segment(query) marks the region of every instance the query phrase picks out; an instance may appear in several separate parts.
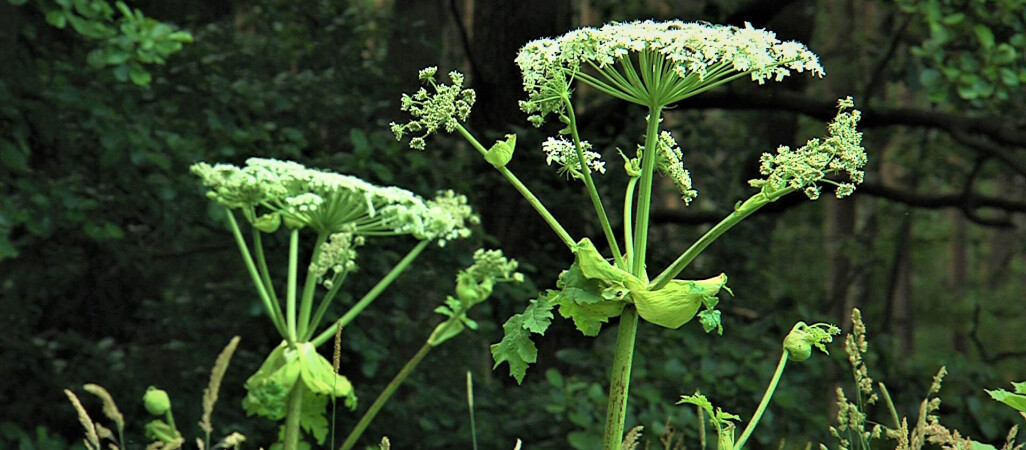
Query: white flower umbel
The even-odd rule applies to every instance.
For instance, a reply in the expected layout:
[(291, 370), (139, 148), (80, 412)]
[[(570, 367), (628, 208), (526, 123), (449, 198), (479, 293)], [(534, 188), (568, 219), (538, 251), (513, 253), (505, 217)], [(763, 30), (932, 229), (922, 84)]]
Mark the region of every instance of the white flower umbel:
[(650, 107), (660, 107), (676, 102), (737, 78), (747, 76), (761, 84), (767, 80), (780, 81), (793, 71), (824, 75), (817, 56), (798, 42), (780, 42), (772, 32), (754, 28), (747, 22), (744, 28), (677, 21), (658, 22), (646, 21), (608, 24), (600, 28), (581, 28), (554, 39), (541, 39), (530, 42), (519, 51), (516, 61), (522, 72), (523, 86), (529, 97), (520, 107), (532, 116), (530, 121), (538, 126), (549, 113), (563, 114), (565, 105), (561, 98), (568, 94), (569, 83), (575, 78), (605, 93), (624, 100)]
[[(546, 154), (546, 161), (548, 165), (558, 164), (560, 174), (565, 174), (576, 179), (583, 179), (582, 166), (573, 143), (565, 139), (549, 137), (542, 145), (542, 149)], [(586, 141), (580, 141), (583, 158), (585, 164), (591, 172), (605, 173), (605, 162), (601, 160), (601, 155), (590, 150), (592, 145)]]
[[(860, 110), (845, 111), (854, 107), (851, 97), (838, 101), (839, 113), (828, 126), (828, 137), (822, 140), (815, 138), (810, 140), (801, 148), (794, 150), (786, 146), (779, 147), (776, 154), (764, 153), (761, 158), (760, 172), (767, 178), (750, 180), (749, 184), (760, 189), (767, 195), (786, 189), (802, 190), (811, 199), (817, 199), (820, 194), (819, 182), (836, 185), (835, 194), (837, 198), (842, 198), (854, 192), (855, 186), (863, 181), (864, 175), (863, 168), (867, 161), (866, 153), (861, 144), (862, 134), (855, 129), (860, 117)], [(825, 177), (843, 173), (847, 176), (849, 182), (836, 182)]]
[(350, 233), (367, 236), (381, 236), (411, 234), (420, 239), (438, 239), (441, 246), (447, 240), (469, 236), (470, 231), (467, 227), (478, 220), (466, 203), (466, 199), (449, 191), (442, 199), (426, 201), (413, 193), (397, 187), (380, 187), (351, 176), (307, 168), (298, 163), (251, 157), (244, 168), (220, 163), (214, 166), (204, 163), (194, 164), (191, 169), (209, 189), (208, 197), (230, 209), (239, 209), (250, 222), (256, 224), (268, 217), (276, 217), (292, 228), (309, 227), (322, 234)]

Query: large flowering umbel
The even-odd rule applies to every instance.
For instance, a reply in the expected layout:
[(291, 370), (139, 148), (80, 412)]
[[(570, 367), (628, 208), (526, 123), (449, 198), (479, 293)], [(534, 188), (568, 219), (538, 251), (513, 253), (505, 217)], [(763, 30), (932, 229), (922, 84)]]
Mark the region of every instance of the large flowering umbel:
[(446, 240), (469, 236), (468, 226), (478, 222), (478, 218), (466, 204), (466, 199), (449, 191), (442, 192), (437, 199), (426, 201), (413, 193), (397, 187), (380, 187), (351, 176), (307, 168), (298, 163), (260, 158), (249, 158), (245, 167), (223, 164), (196, 163), (191, 169), (209, 190), (206, 196), (228, 208), (241, 211), (248, 221), (263, 232), (272, 232), (283, 222), (291, 228), (309, 227), (326, 235), (342, 233), (364, 236), (381, 236), (411, 234), (420, 239), (438, 239), (442, 246)]
[(529, 98), (520, 105), (529, 115), (532, 123), (540, 125), (548, 113), (563, 114), (569, 83), (576, 78), (612, 96), (649, 107), (665, 106), (702, 92), (718, 85), (746, 75), (761, 84), (768, 80), (780, 81), (793, 71), (824, 75), (817, 56), (798, 42), (780, 42), (772, 32), (754, 28), (746, 22), (745, 28), (676, 21), (659, 22), (646, 21), (608, 24), (600, 28), (587, 27), (572, 31), (555, 39), (541, 39), (530, 42), (521, 49), (516, 60), (522, 72), (524, 88)]
[(429, 67), (419, 71), (419, 79), (431, 87), (434, 93), (429, 93), (426, 88), (421, 88), (412, 95), (403, 94), (401, 98), (401, 110), (409, 112), (415, 119), (407, 124), (390, 123), (390, 128), (399, 141), (407, 134), (415, 135), (410, 142), (410, 147), (422, 151), (425, 147), (425, 138), (442, 128), (447, 132), (455, 131), (459, 122), (466, 120), (476, 99), (474, 90), (463, 88), (464, 75), (455, 71), (448, 72), (452, 85), (439, 84), (435, 81), (436, 67)]
[[(760, 172), (767, 178), (750, 180), (749, 184), (762, 190), (763, 194), (769, 195), (787, 189), (802, 190), (811, 199), (817, 199), (820, 194), (819, 182), (837, 185), (835, 193), (837, 198), (842, 198), (854, 192), (855, 186), (863, 181), (864, 175), (863, 168), (867, 161), (865, 150), (861, 145), (862, 135), (856, 128), (861, 112), (857, 110), (845, 111), (855, 107), (850, 96), (838, 101), (839, 113), (828, 126), (828, 137), (822, 140), (815, 138), (810, 140), (802, 147), (794, 150), (786, 146), (779, 147), (776, 154), (764, 153), (761, 158)], [(849, 182), (837, 182), (826, 178), (828, 175), (845, 174)]]

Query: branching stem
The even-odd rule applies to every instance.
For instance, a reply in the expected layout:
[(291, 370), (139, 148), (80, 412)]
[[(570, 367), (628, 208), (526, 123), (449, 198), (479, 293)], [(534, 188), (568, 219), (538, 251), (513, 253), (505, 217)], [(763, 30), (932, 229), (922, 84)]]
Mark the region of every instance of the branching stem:
[(567, 114), (569, 118), (569, 125), (579, 165), (580, 171), (604, 233), (605, 237), (614, 257), (614, 263), (621, 268), (625, 268), (624, 264), (625, 262), (624, 257), (619, 248), (615, 234), (614, 234), (603, 204), (593, 180), (590, 168), (584, 157), (583, 150), (576, 123), (576, 118), (573, 107), (568, 94), (562, 97), (567, 110)]
[[(568, 248), (572, 248), (576, 243), (554, 217), (545, 207), (516, 176), (505, 167), (496, 168), (521, 194), (555, 232)], [(483, 155), (487, 153), (487, 149), (462, 125), (457, 125), (457, 129), (460, 133), (477, 151)]]
[(244, 238), (231, 210), (226, 208), (226, 214), (233, 234), (245, 264), (260, 298), (272, 322), (279, 333), (283, 338), (287, 336), (285, 324), (282, 318), (280, 307), (276, 301), (272, 304), (272, 300), (270, 296), (263, 280), (259, 274)]
[(412, 262), (427, 246), (431, 241), (425, 240), (420, 242), (401, 260), (366, 294), (338, 320), (334, 322), (315, 338), (310, 341), (316, 348), (332, 338), (340, 323), (343, 328), (350, 323), (356, 316), (379, 296)]

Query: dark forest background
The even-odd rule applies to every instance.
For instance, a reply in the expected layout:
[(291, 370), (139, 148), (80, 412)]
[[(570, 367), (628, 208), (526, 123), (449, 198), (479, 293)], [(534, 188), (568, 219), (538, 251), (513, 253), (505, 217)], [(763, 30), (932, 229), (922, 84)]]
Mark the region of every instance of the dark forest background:
[[(353, 379), (364, 408), (428, 335), (440, 317), (432, 313), (477, 246), (500, 248), (521, 262), (530, 282), (503, 290), (475, 312), (481, 328), (433, 351), (366, 433), (368, 445), (387, 434), (396, 449), (470, 448), (464, 372), (474, 373), (478, 436), (483, 448), (512, 448), (517, 437), (530, 449), (594, 448), (601, 427), (615, 325), (590, 340), (559, 319), (539, 342), (540, 358), (519, 387), (502, 367), (493, 372), (488, 345), (501, 339), (501, 324), (573, 261), (571, 256), (516, 192), (459, 140), (443, 137), (430, 142), (427, 153), (414, 153), (393, 139), (386, 124), (400, 118), (399, 95), (417, 89), (416, 70), (432, 65), (464, 71), (478, 98), (469, 127), (489, 139), (517, 131), (519, 152), (510, 166), (576, 236), (602, 234), (584, 220), (591, 212), (581, 185), (563, 181), (536, 150), (550, 129), (533, 130), (515, 105), (522, 92), (513, 59), (521, 44), (614, 20), (677, 19), (769, 28), (783, 40), (800, 40), (820, 55), (828, 76), (821, 80), (802, 76), (762, 87), (742, 80), (683, 102), (667, 113), (666, 125), (679, 139), (700, 198), (685, 209), (669, 186), (655, 203), (652, 265), (662, 267), (746, 196), (761, 153), (821, 135), (839, 97), (854, 96), (870, 160), (865, 183), (847, 200), (793, 198), (767, 208), (720, 239), (684, 276), (695, 279), (727, 272), (736, 297), (726, 302), (724, 336), (708, 336), (692, 323), (677, 331), (641, 325), (627, 426), (642, 424), (652, 442), (671, 427), (694, 439), (695, 411), (672, 403), (697, 389), (731, 412), (750, 417), (777, 361), (781, 339), (795, 321), (827, 321), (848, 327), (851, 308), (861, 307), (869, 329), (871, 376), (886, 383), (902, 414), (914, 416), (936, 369), (947, 365), (941, 420), (981, 441), (999, 443), (1018, 416), (983, 393), (1026, 378), (1026, 2), (1021, 0), (635, 1), (579, 0), (131, 1), (146, 17), (127, 26), (119, 9), (103, 0), (0, 0), (0, 447), (57, 448), (80, 440), (80, 426), (61, 390), (95, 382), (108, 388), (129, 418), (138, 448), (146, 415), (139, 400), (149, 384), (171, 392), (178, 422), (187, 436), (199, 435), (200, 397), (216, 355), (234, 334), (242, 336), (213, 419), (219, 435), (237, 429), (251, 438), (246, 448), (266, 447), (274, 438), (274, 424), (244, 417), (242, 385), (276, 342), (222, 220), (187, 169), (195, 161), (240, 163), (252, 156), (290, 159), (427, 194), (450, 188), (468, 195), (484, 220), (474, 239), (429, 252), (344, 333), (342, 370)], [(829, 443), (836, 385), (852, 390), (844, 348), (836, 342), (830, 354), (789, 368), (753, 446), (793, 448)], [(579, 112), (584, 135), (616, 166), (616, 148), (633, 148), (641, 135), (639, 109), (593, 97)], [(414, 242), (400, 239), (367, 246), (360, 255), (361, 277), (351, 278), (347, 302), (365, 292)], [(341, 409), (337, 432), (346, 433), (358, 415)], [(600, 181), (615, 196), (622, 180), (614, 171)], [(182, 43), (178, 28), (190, 32), (194, 41)]]

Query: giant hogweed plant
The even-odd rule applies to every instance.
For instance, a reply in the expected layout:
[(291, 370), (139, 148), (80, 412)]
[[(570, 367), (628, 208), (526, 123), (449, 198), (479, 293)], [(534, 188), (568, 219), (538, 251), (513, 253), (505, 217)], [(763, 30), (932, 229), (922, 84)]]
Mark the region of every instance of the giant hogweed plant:
[[(798, 191), (815, 200), (826, 186), (834, 187), (838, 199), (850, 195), (862, 180), (866, 157), (856, 125), (860, 117), (850, 97), (838, 102), (839, 111), (824, 138), (811, 140), (797, 150), (784, 146), (761, 157), (761, 178), (749, 181), (756, 193), (736, 203), (733, 211), (681, 253), (675, 261), (658, 273), (651, 273), (646, 260), (655, 175), (667, 176), (677, 187), (686, 205), (698, 196), (680, 148), (671, 132), (661, 128), (663, 111), (677, 102), (743, 77), (761, 84), (781, 80), (795, 72), (824, 76), (818, 57), (798, 42), (781, 42), (770, 32), (758, 29), (693, 23), (648, 21), (608, 24), (600, 28), (581, 28), (554, 39), (539, 39), (526, 44), (516, 57), (527, 96), (519, 105), (536, 128), (555, 117), (564, 127), (542, 145), (547, 161), (570, 179), (584, 184), (603, 235), (597, 244), (588, 237), (575, 238), (506, 166), (514, 155), (516, 135), (485, 147), (465, 125), (475, 100), (475, 91), (464, 87), (464, 76), (456, 71), (448, 73), (450, 84), (442, 83), (434, 66), (418, 73), (425, 87), (401, 97), (401, 109), (413, 116), (409, 122), (390, 125), (398, 140), (410, 136), (410, 148), (425, 150), (427, 136), (445, 131), (461, 135), (522, 194), (574, 256), (574, 263), (560, 274), (555, 289), (546, 290), (503, 324), (504, 338), (491, 347), (496, 367), (505, 362), (516, 381), (521, 383), (529, 365), (537, 360), (537, 349), (530, 337), (544, 334), (556, 310), (586, 336), (597, 336), (603, 324), (619, 316), (603, 438), (605, 449), (621, 448), (638, 320), (676, 329), (696, 317), (705, 331), (723, 333), (723, 318), (717, 308), (720, 290), (730, 293), (725, 273), (701, 280), (683, 280), (676, 277), (717, 238), (761, 207)], [(644, 139), (633, 154), (621, 154), (629, 180), (625, 188), (622, 235), (611, 226), (610, 205), (596, 187), (597, 178), (608, 170), (602, 156), (581, 134), (573, 102), (574, 83), (583, 83), (599, 93), (646, 108)], [(812, 346), (821, 346), (837, 333), (835, 326), (798, 324), (785, 342), (785, 350), (762, 405), (740, 439), (733, 439), (732, 415), (713, 408), (706, 398), (697, 394), (682, 400), (708, 410), (720, 435), (721, 448), (740, 448), (764, 409), (787, 360), (807, 358)]]
[[(328, 428), (325, 412), (328, 401), (340, 398), (353, 410), (356, 405), (355, 390), (347, 378), (338, 373), (338, 361), (333, 364), (315, 350), (342, 330), (396, 279), (432, 241), (443, 247), (447, 241), (469, 236), (469, 226), (479, 221), (462, 196), (450, 191), (439, 192), (436, 198), (426, 200), (399, 187), (379, 187), (352, 176), (311, 169), (294, 162), (251, 157), (243, 168), (227, 164), (198, 163), (191, 168), (208, 189), (207, 196), (225, 208), (227, 220), (248, 272), (269, 319), (283, 339), (245, 386), (248, 393), (242, 404), (248, 413), (284, 422), (282, 442), (286, 450), (299, 448), (301, 428), (311, 433), (318, 444), (324, 444)], [(359, 421), (342, 448), (351, 448), (381, 407), (430, 349), (477, 324), (465, 315), (471, 307), (487, 299), (496, 283), (522, 279), (515, 271), (517, 264), (496, 251), (477, 251), (474, 264), (457, 275), (456, 296), (450, 296), (436, 311), (446, 317), (428, 338), (424, 347), (415, 355)], [(329, 308), (347, 277), (355, 271), (357, 251), (368, 238), (409, 235), (421, 240), (377, 284), (340, 317), (326, 321)], [(289, 237), (285, 286), (273, 282), (263, 243), (264, 235), (283, 230)], [(304, 277), (300, 283), (300, 235), (313, 236), (313, 245)], [(237, 215), (248, 225), (251, 237), (247, 240)]]
[[(297, 426), (309, 431), (318, 445), (325, 445), (329, 424), (324, 410), (330, 397), (334, 408), (334, 392), (318, 395), (319, 390), (338, 387), (346, 380), (339, 374), (342, 324), (341, 319), (335, 322), (333, 359), (325, 371), (323, 357), (316, 353), (301, 354), (301, 347), (278, 347), (246, 385), (249, 394), (242, 404), (250, 412), (287, 422), (283, 428), (284, 442), (275, 443), (270, 448), (312, 448), (310, 444), (299, 440), (290, 442), (288, 437), (292, 432), (298, 437), (298, 430), (289, 430), (290, 417), (298, 413)], [(523, 275), (516, 271), (518, 263), (503, 256), (502, 251), (478, 249), (473, 255), (474, 263), (457, 274), (454, 295), (449, 295), (434, 311), (444, 317), (428, 336), (421, 348), (393, 378), (356, 423), (339, 448), (343, 450), (353, 449), (369, 425), (399, 387), (432, 349), (453, 338), (466, 329), (476, 329), (477, 323), (466, 315), (470, 309), (486, 300), (497, 283), (523, 281)], [(102, 400), (102, 412), (114, 425), (113, 429), (93, 420), (75, 393), (69, 390), (64, 391), (76, 411), (85, 431), (83, 443), (88, 450), (127, 448), (132, 441), (126, 441), (126, 421), (111, 395), (100, 385), (88, 384), (82, 388)], [(170, 395), (165, 391), (151, 386), (145, 393), (142, 400), (147, 411), (156, 418), (145, 424), (145, 436), (150, 441), (146, 449), (173, 450), (184, 447), (186, 440), (175, 422)], [(206, 436), (196, 439), (196, 446), (199, 450), (238, 448), (247, 438), (234, 431), (211, 447), (212, 413), (219, 396), (220, 385), (240, 338), (236, 335), (219, 356), (211, 372), (210, 382), (203, 395), (203, 415), (199, 425)], [(254, 391), (286, 392), (279, 398), (263, 398), (260, 407), (281, 410), (283, 405), (290, 408), (279, 415), (272, 416), (260, 410), (252, 411)], [(302, 408), (292, 409), (297, 391), (302, 397)], [(347, 400), (356, 396), (351, 385), (345, 384)], [(332, 424), (330, 448), (334, 448), (334, 428)], [(386, 437), (379, 448), (388, 449)], [(323, 378), (335, 377), (329, 385)]]
[[(319, 445), (324, 445), (330, 428), (334, 448), (334, 431), (326, 415), (327, 405), (341, 398), (349, 408), (356, 409), (355, 388), (340, 372), (340, 340), (343, 328), (376, 299), (432, 241), (443, 247), (448, 241), (470, 236), (469, 226), (479, 221), (462, 196), (450, 191), (440, 191), (435, 199), (426, 200), (399, 187), (380, 187), (351, 176), (311, 169), (294, 162), (250, 157), (243, 168), (228, 164), (197, 163), (190, 169), (208, 189), (207, 196), (224, 208), (229, 226), (262, 305), (282, 340), (245, 384), (247, 395), (241, 404), (249, 414), (284, 422), (278, 443), (270, 447), (291, 450), (311, 447), (300, 438), (305, 429)], [(473, 264), (457, 273), (454, 292), (434, 311), (445, 318), (434, 328), (419, 351), (405, 365), (358, 420), (340, 448), (352, 449), (375, 416), (430, 350), (478, 324), (467, 316), (471, 308), (487, 299), (497, 283), (523, 281), (516, 261), (505, 258), (500, 250), (476, 250)], [(356, 271), (357, 250), (370, 238), (411, 235), (420, 241), (384, 277), (343, 315), (327, 322), (328, 309), (348, 275)], [(66, 391), (86, 430), (86, 448), (100, 449), (102, 440), (117, 450), (125, 445), (125, 419), (103, 387), (88, 384), (83, 388), (104, 400), (104, 414), (115, 423), (116, 434), (92, 419), (72, 391)], [(159, 418), (146, 424), (146, 435), (152, 442), (147, 448), (177, 449), (186, 442), (175, 423), (168, 392), (151, 387), (142, 398), (148, 411)], [(210, 448), (210, 417), (228, 361), (238, 342), (237, 336), (219, 358), (204, 396), (204, 417), (200, 424), (207, 437), (197, 440), (198, 448)], [(263, 246), (264, 236), (279, 232), (289, 234), (284, 287), (272, 279), (269, 258)], [(305, 258), (305, 276), (300, 286), (300, 238), (311, 234), (315, 235), (311, 254)], [(335, 354), (331, 363), (316, 349), (335, 336)], [(212, 448), (236, 447), (244, 438), (233, 433)], [(248, 241), (243, 227), (251, 233)]]

